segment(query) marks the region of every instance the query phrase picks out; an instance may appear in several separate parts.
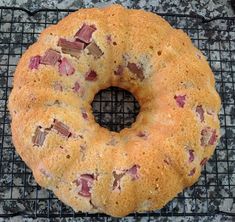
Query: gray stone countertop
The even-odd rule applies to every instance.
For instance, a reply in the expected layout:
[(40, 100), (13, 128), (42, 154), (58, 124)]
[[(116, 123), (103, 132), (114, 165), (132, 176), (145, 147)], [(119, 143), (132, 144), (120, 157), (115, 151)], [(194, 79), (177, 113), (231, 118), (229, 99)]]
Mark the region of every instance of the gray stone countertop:
[[(231, 6), (231, 1), (219, 0), (200, 0), (196, 1), (178, 0), (140, 0), (136, 1), (126, 0), (117, 0), (105, 1), (91, 0), (93, 1), (85, 0), (49, 0), (39, 0), (35, 1), (29, 0), (0, 0), (0, 6), (6, 6), (23, 7), (29, 10), (33, 11), (42, 8), (74, 9), (84, 7), (101, 7), (109, 4), (116, 3), (121, 4), (127, 7), (143, 8), (147, 10), (150, 10), (155, 7), (155, 11), (160, 12), (191, 14), (196, 14), (204, 16), (206, 18), (212, 18), (218, 16), (234, 16), (234, 12)], [(164, 221), (231, 221), (235, 221), (235, 217), (220, 215), (208, 217), (177, 217), (137, 218), (139, 219), (123, 218), (121, 221)], [(28, 218), (24, 218), (20, 216), (16, 216), (8, 219), (4, 218), (0, 218), (0, 222), (11, 221), (35, 221), (35, 219)], [(67, 218), (60, 221), (90, 221), (90, 219), (77, 219)], [(234, 204), (233, 201), (230, 205), (229, 209), (234, 211)], [(0, 213), (3, 208), (3, 206), (0, 199)], [(46, 219), (38, 219), (38, 221), (49, 221)], [(228, 203), (226, 203), (226, 208), (228, 208)], [(231, 196), (235, 197), (235, 193)]]
[(74, 0), (39, 0), (35, 1), (29, 0), (1, 0), (0, 5), (9, 6), (22, 7), (26, 8), (30, 10), (36, 10), (40, 8), (57, 8), (62, 9), (75, 8), (75, 9), (83, 7), (101, 7), (107, 5), (116, 3), (121, 4), (126, 7), (135, 7), (144, 8), (147, 10), (154, 7), (158, 10), (155, 11), (161, 12), (188, 13), (186, 14), (194, 13), (208, 17), (214, 17), (220, 15), (229, 16), (233, 16), (234, 12), (231, 6), (231, 1), (227, 0), (197, 0), (192, 1), (184, 0), (133, 0), (135, 1), (127, 0)]

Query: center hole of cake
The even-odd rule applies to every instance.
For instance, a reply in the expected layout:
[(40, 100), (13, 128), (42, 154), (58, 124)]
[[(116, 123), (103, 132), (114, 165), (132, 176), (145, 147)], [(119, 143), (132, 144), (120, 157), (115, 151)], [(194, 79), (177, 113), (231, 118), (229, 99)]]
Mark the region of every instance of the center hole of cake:
[(97, 123), (101, 126), (106, 128), (112, 131), (118, 132), (125, 128), (130, 128), (135, 121), (140, 109), (140, 106), (138, 102), (135, 98), (130, 92), (117, 87), (110, 87), (100, 91), (96, 94), (92, 103), (93, 114)]

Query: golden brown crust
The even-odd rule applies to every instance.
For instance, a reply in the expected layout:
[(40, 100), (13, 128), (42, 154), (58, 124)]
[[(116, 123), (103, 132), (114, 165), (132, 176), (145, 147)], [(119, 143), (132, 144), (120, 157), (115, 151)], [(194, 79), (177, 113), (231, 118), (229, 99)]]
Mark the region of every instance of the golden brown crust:
[[(9, 108), (12, 118), (12, 131), (13, 141), (17, 151), (26, 163), (31, 168), (38, 183), (42, 186), (53, 190), (60, 199), (77, 211), (102, 212), (115, 216), (123, 216), (133, 212), (159, 209), (185, 188), (195, 183), (200, 175), (202, 161), (213, 154), (219, 134), (219, 121), (217, 115), (220, 108), (220, 99), (214, 87), (215, 83), (213, 74), (204, 57), (199, 50), (194, 47), (189, 38), (183, 31), (174, 29), (164, 20), (158, 16), (141, 10), (128, 10), (118, 5), (114, 5), (103, 9), (82, 9), (69, 15), (58, 23), (44, 30), (36, 43), (29, 47), (20, 60), (14, 76), (14, 87), (9, 99)], [(92, 114), (90, 103), (97, 92), (112, 85), (126, 89), (133, 93), (141, 105), (141, 111), (131, 128), (123, 130), (119, 133), (110, 132), (97, 124)], [(85, 49), (78, 58), (63, 53), (57, 43), (60, 38), (72, 39), (84, 23), (96, 26), (96, 31), (91, 36), (103, 53), (98, 60)], [(75, 70), (74, 74), (66, 76), (59, 74), (58, 65), (53, 66), (40, 64), (38, 69), (29, 69), (30, 58), (37, 55), (41, 56), (51, 47), (68, 60)], [(94, 69), (97, 74), (97, 81), (85, 81), (85, 74)], [(37, 126), (43, 140), (34, 142)], [(78, 80), (81, 87), (79, 93), (74, 91), (74, 85)], [(119, 74), (115, 74), (120, 65)]]

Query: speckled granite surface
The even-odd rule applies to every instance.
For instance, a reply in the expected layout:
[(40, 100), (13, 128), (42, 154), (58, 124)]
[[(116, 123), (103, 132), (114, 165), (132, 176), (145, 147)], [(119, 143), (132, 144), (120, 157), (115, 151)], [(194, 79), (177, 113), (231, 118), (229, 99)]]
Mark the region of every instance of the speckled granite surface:
[(231, 7), (231, 1), (227, 0), (201, 0), (197, 1), (179, 0), (137, 0), (133, 1), (129, 0), (100, 0), (102, 1), (96, 0), (49, 0), (51, 1), (43, 0), (34, 1), (28, 0), (2, 0), (0, 4), (1, 5), (13, 6), (17, 6), (24, 7), (31, 10), (36, 10), (39, 8), (68, 8), (91, 7), (98, 7), (114, 3), (122, 4), (126, 7), (136, 7), (150, 9), (153, 7), (156, 7), (158, 12), (164, 12), (187, 13), (196, 13), (208, 17), (212, 17), (223, 14), (226, 16), (232, 16), (234, 12)]
[[(235, 136), (235, 113), (234, 82), (235, 63), (230, 61), (235, 59), (235, 26), (230, 22), (216, 21), (212, 23), (203, 25), (198, 24), (199, 21), (195, 19), (188, 21), (184, 18), (165, 17), (169, 22), (177, 27), (185, 28), (188, 27), (188, 33), (191, 37), (196, 45), (200, 47), (211, 63), (217, 82), (217, 88), (221, 95), (224, 103), (220, 118), (222, 127), (222, 136), (221, 141), (213, 158), (208, 162), (198, 183), (181, 194), (161, 212), (171, 214), (171, 213), (180, 214), (184, 212), (188, 214), (193, 213), (198, 215), (202, 213), (221, 211), (235, 213)], [(10, 23), (6, 22), (11, 19), (9, 10), (4, 12), (0, 33), (0, 55), (0, 79), (0, 142), (2, 149), (0, 152), (0, 184), (0, 214), (17, 214), (24, 212), (31, 214), (35, 213), (36, 206), (38, 215), (42, 214), (46, 215), (48, 211), (48, 203), (50, 200), (50, 213), (57, 213), (60, 208), (60, 202), (56, 200), (52, 194), (45, 190), (37, 186), (29, 170), (23, 164), (17, 154), (13, 152), (10, 135), (9, 118), (2, 110), (4, 110), (7, 87), (11, 87), (11, 78), (6, 78), (14, 73), (15, 66), (19, 58), (19, 54), (31, 43), (37, 38), (38, 34), (44, 27), (44, 25), (33, 26), (39, 21), (43, 22), (44, 14), (40, 13), (30, 19), (25, 12), (15, 12), (15, 18), (16, 24), (11, 28), (16, 34), (2, 33), (10, 30)], [(24, 0), (20, 1), (14, 0), (1, 0), (0, 5), (24, 7), (31, 10), (36, 10), (40, 8), (74, 8), (100, 6), (112, 3), (120, 3), (128, 7), (143, 8), (150, 11), (196, 14), (202, 15), (206, 18), (210, 18), (218, 15), (233, 16), (234, 14), (229, 1), (220, 0), (190, 1), (171, 0), (109, 1), (86, 0), (68, 1), (54, 1), (40, 0), (36, 1)], [(217, 214), (209, 217), (166, 217), (124, 218), (119, 221), (216, 221), (235, 221), (235, 217)], [(20, 216), (17, 216), (6, 219), (0, 218), (0, 222), (5, 221), (34, 221)], [(84, 219), (69, 219), (62, 219), (62, 221), (92, 221), (88, 218)], [(30, 21), (31, 23), (24, 26), (24, 31), (21, 26), (16, 23), (20, 21)], [(57, 19), (55, 14), (49, 13), (48, 19), (53, 23)], [(100, 221), (116, 221), (112, 218), (100, 218)], [(64, 207), (62, 212), (72, 213), (71, 209)], [(62, 18), (65, 14), (61, 13), (58, 18)], [(200, 28), (199, 33), (193, 28)], [(218, 31), (219, 29), (229, 30), (231, 31)], [(48, 221), (45, 219), (40, 219), (37, 221)], [(8, 43), (15, 43), (14, 47)], [(8, 63), (14, 65), (8, 67)], [(33, 29), (36, 34), (31, 33)], [(38, 201), (34, 202), (35, 197)]]

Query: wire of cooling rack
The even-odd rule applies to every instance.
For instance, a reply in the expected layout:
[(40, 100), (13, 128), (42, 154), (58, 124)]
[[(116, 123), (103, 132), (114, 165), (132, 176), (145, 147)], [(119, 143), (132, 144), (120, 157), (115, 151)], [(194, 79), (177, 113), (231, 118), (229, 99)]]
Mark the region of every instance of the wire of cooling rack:
[[(215, 75), (217, 89), (222, 99), (222, 107), (220, 115), (222, 137), (213, 157), (206, 165), (198, 182), (193, 186), (185, 190), (180, 194), (164, 208), (155, 212), (131, 214), (132, 217), (181, 216), (211, 216), (219, 214), (235, 215), (234, 201), (235, 197), (235, 79), (235, 23), (234, 18), (215, 18), (207, 20), (197, 15), (183, 15), (159, 13), (175, 27), (183, 29), (191, 38), (196, 46), (198, 46), (207, 58)], [(12, 85), (12, 79), (17, 62), (24, 51), (35, 41), (42, 30), (48, 26), (57, 22), (73, 10), (62, 10), (58, 9), (52, 10), (44, 9), (33, 12), (19, 8), (0, 7), (0, 131), (0, 217), (6, 217), (20, 215), (27, 217), (45, 217), (50, 218), (63, 217), (103, 218), (108, 221), (109, 217), (103, 214), (92, 214), (76, 213), (70, 208), (61, 203), (50, 191), (40, 188), (35, 182), (30, 169), (28, 169), (15, 151), (11, 140), (10, 121), (9, 113), (7, 109), (7, 101)], [(99, 92), (92, 103), (95, 119), (103, 126), (115, 131), (119, 131), (123, 128), (131, 125), (139, 111), (139, 104), (130, 93), (114, 87)]]

